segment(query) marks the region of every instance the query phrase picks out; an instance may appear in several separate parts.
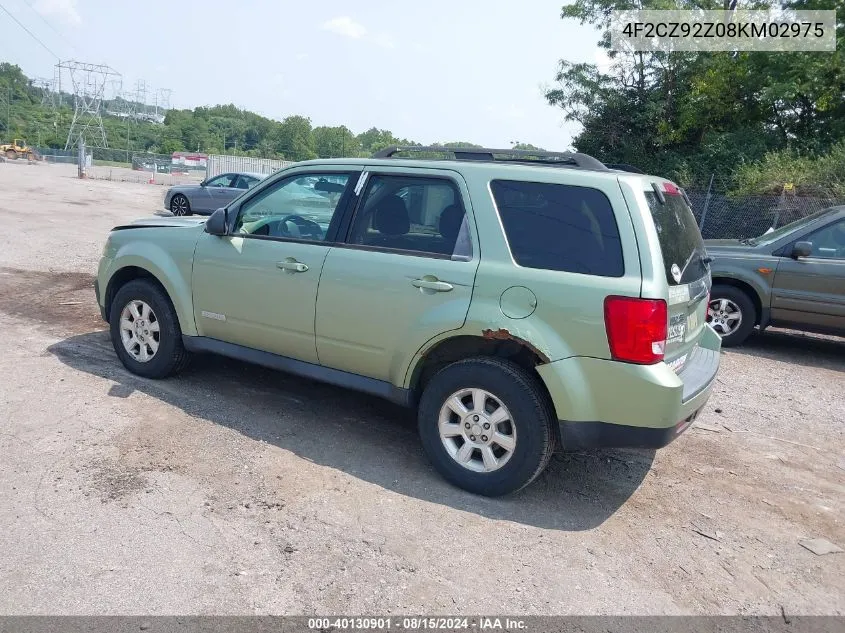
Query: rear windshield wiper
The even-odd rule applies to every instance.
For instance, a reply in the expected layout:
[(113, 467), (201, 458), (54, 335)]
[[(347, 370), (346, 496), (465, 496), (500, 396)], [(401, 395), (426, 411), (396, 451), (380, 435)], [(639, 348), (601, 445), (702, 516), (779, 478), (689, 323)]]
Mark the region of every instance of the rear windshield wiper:
[(754, 238), (745, 238), (741, 240), (740, 241), (741, 244), (753, 246), (757, 244), (756, 239)]

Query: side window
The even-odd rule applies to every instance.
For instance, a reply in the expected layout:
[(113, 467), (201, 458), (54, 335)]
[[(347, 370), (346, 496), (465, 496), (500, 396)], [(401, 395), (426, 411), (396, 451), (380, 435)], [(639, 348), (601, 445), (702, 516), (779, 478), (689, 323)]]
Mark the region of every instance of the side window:
[(247, 177), (242, 175), (238, 175), (234, 180), (233, 187), (239, 189), (248, 189), (249, 187)]
[(233, 181), (235, 177), (233, 174), (222, 174), (208, 181), (206, 184), (207, 187), (229, 187), (233, 186)]
[(444, 178), (374, 175), (370, 178), (352, 224), (349, 243), (354, 244), (462, 259), (471, 259), (472, 251), (465, 211), (459, 191), (452, 181)]
[(845, 219), (835, 223), (821, 229), (802, 239), (812, 243), (812, 257), (834, 259), (845, 259)]
[(517, 264), (524, 267), (581, 273), (601, 276), (618, 277), (624, 274), (623, 257), (618, 229), (610, 201), (601, 191), (592, 188), (557, 184), (496, 180), (491, 183), (491, 188), (513, 257)]
[(249, 235), (318, 241), (323, 241), (335, 215), (349, 179), (349, 174), (299, 174), (277, 182), (242, 204), (234, 228), (234, 232)]

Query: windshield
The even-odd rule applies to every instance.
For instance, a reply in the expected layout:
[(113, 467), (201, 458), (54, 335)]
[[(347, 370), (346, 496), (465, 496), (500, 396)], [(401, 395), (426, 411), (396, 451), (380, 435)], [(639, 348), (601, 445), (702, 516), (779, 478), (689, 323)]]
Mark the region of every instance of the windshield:
[(761, 236), (747, 240), (750, 244), (766, 244), (771, 243), (790, 233), (796, 229), (812, 221), (831, 213), (836, 210), (832, 208), (828, 208), (814, 213), (794, 221), (772, 231), (766, 233)]
[(661, 204), (653, 190), (645, 193), (658, 236), (663, 256), (666, 278), (669, 285), (686, 284), (699, 279), (708, 273), (704, 259), (706, 252), (698, 226), (691, 210), (680, 195), (665, 194), (665, 204)]

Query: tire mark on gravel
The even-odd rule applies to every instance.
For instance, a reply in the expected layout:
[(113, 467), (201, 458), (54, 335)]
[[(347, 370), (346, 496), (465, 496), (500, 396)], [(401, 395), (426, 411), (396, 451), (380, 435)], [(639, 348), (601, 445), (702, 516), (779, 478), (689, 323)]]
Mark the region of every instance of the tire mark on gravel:
[(37, 322), (62, 335), (75, 334), (105, 329), (106, 325), (100, 317), (93, 286), (95, 276), (85, 273), (34, 271), (0, 267), (0, 311), (10, 315)]

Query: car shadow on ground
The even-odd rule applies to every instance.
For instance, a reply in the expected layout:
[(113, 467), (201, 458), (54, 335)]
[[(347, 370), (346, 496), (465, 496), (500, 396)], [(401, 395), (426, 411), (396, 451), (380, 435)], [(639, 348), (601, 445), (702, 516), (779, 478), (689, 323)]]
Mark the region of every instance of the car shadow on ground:
[(815, 368), (823, 368), (845, 373), (845, 338), (825, 337), (791, 330), (767, 329), (764, 333), (756, 332), (739, 347), (729, 348), (729, 352), (757, 357)]
[(550, 529), (577, 531), (595, 528), (615, 513), (637, 489), (651, 468), (655, 451), (611, 450), (555, 455), (548, 469), (531, 486), (505, 498), (491, 499), (469, 494), (446, 483), (428, 464), (418, 439), (414, 412), (374, 397), (212, 355), (196, 356), (190, 368), (179, 376), (163, 381), (147, 380), (126, 372), (116, 357), (106, 331), (76, 335), (52, 345), (48, 350), (69, 367), (118, 383), (109, 389), (109, 396), (126, 397), (137, 390), (193, 415), (236, 430), (250, 438), (289, 450), (307, 460), (333, 468), (398, 493), (488, 517)]

